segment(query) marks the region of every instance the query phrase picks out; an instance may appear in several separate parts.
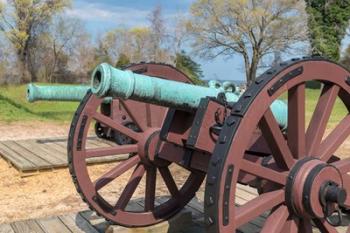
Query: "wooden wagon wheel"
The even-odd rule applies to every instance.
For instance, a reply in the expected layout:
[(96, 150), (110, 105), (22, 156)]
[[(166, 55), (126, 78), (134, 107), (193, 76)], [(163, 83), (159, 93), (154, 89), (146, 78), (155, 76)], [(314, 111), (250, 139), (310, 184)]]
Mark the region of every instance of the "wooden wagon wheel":
[[(159, 131), (165, 116), (167, 108), (130, 100), (126, 101), (120, 100), (121, 107), (127, 112), (133, 123), (137, 125), (139, 130), (135, 131), (123, 124), (101, 114), (99, 108), (102, 100), (88, 92), (80, 105), (73, 119), (69, 135), (68, 150), (69, 168), (78, 192), (91, 209), (114, 223), (129, 227), (152, 225), (170, 218), (184, 207), (193, 197), (203, 181), (205, 174), (196, 172), (188, 172), (188, 176), (183, 178), (185, 183), (179, 188), (170, 169), (171, 163), (160, 161), (154, 158), (158, 148), (159, 138)], [(117, 145), (110, 147), (91, 149), (86, 148), (89, 128), (93, 126), (93, 121), (99, 122), (132, 139), (135, 144)], [(189, 78), (181, 72), (170, 66), (159, 64), (138, 64), (126, 68), (137, 73), (183, 82), (190, 82)], [(133, 156), (120, 163), (96, 179), (89, 175), (86, 159), (127, 153)], [(99, 191), (122, 175), (131, 173), (128, 182), (120, 182), (112, 188), (124, 187), (120, 193), (115, 192), (116, 199), (113, 203)], [(132, 195), (141, 185), (143, 177), (145, 181), (145, 190), (140, 202), (144, 204), (142, 209), (130, 206)], [(162, 179), (170, 196), (165, 202), (156, 201), (156, 188), (158, 179)]]
[[(251, 86), (234, 106), (231, 115), (227, 118), (209, 165), (205, 196), (205, 217), (207, 225), (207, 232), (214, 233), (233, 233), (240, 227), (263, 214), (267, 216), (261, 231), (266, 233), (289, 232), (311, 233), (314, 226), (321, 232), (337, 232), (337, 228), (333, 224), (341, 224), (334, 218), (329, 216), (332, 212), (350, 207), (350, 154), (334, 157), (336, 151), (346, 139), (350, 132), (350, 117), (348, 113), (329, 134), (325, 136), (325, 131), (337, 96), (342, 100), (349, 112), (350, 108), (350, 73), (342, 67), (329, 61), (318, 58), (308, 58), (301, 60), (297, 59), (281, 64), (267, 71)], [(262, 181), (269, 183), (269, 188), (264, 190), (255, 198), (240, 206), (235, 206), (235, 195), (240, 172), (247, 173), (257, 177)], [(246, 159), (250, 140), (258, 127), (271, 150), (272, 158), (269, 165), (253, 162)], [(317, 80), (323, 84), (322, 90), (308, 127), (305, 122), (305, 81)], [(288, 127), (287, 132), (282, 131), (270, 109), (271, 103), (283, 94), (288, 95)]]

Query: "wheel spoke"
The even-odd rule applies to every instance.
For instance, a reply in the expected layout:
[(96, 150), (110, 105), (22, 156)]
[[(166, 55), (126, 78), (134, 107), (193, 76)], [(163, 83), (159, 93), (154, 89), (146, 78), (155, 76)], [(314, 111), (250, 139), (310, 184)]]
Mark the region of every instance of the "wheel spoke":
[(317, 154), (321, 160), (326, 161), (328, 161), (330, 158), (341, 145), (347, 138), (349, 136), (350, 132), (350, 115), (347, 115), (332, 131), (323, 141), (321, 145), (320, 145), (318, 149)]
[(283, 228), (283, 233), (298, 233), (298, 221), (292, 217), (290, 217), (290, 218), (286, 223)]
[(321, 232), (322, 233), (337, 233), (337, 232), (336, 228), (330, 225), (326, 220), (322, 219), (315, 219), (314, 222), (317, 227), (318, 227)]
[(344, 159), (337, 161), (331, 164), (334, 166), (339, 170), (341, 174), (346, 174), (350, 172), (350, 158), (345, 158), (347, 159)]
[(241, 206), (237, 207), (236, 208), (235, 212), (236, 214), (235, 218), (236, 222), (236, 226), (237, 228), (261, 215), (262, 214), (267, 211), (272, 209), (274, 207), (280, 205), (283, 201), (284, 203), (284, 197), (285, 195), (283, 190), (277, 190), (279, 191), (274, 191), (262, 194), (254, 199)]
[(137, 156), (135, 156), (119, 164), (111, 170), (106, 173), (99, 178), (94, 182), (95, 190), (99, 190), (120, 176), (133, 167), (140, 162), (140, 158)]
[(172, 176), (168, 167), (160, 167), (159, 170), (160, 173), (170, 193), (173, 197), (178, 197), (179, 193), (179, 191), (175, 182)]
[(288, 128), (287, 133), (288, 145), (295, 159), (297, 159), (305, 157), (305, 83), (297, 86), (289, 90), (288, 95)]
[(271, 213), (265, 222), (263, 227), (261, 231), (261, 233), (271, 233), (269, 232), (279, 233), (281, 232), (288, 218), (289, 214), (288, 210), (286, 206), (281, 206)]
[(346, 191), (348, 195), (347, 196), (346, 200), (344, 204), (349, 208), (350, 208), (350, 175), (346, 174), (343, 174), (342, 178), (343, 180), (343, 187)]
[(153, 211), (154, 209), (155, 198), (156, 186), (156, 179), (157, 171), (155, 167), (149, 167), (151, 168), (147, 168), (146, 175), (146, 180), (145, 199), (145, 211)]
[(272, 152), (273, 157), (278, 165), (283, 168), (290, 169), (294, 163), (294, 159), (285, 139), (273, 114), (270, 109), (268, 109), (261, 120), (259, 124), (261, 130), (263, 135), (269, 146)]
[(312, 225), (310, 220), (306, 219), (301, 219), (299, 222), (299, 232), (302, 233), (312, 233)]
[(99, 122), (106, 125), (119, 132), (137, 141), (139, 141), (140, 135), (134, 131), (126, 127), (121, 124), (116, 122), (112, 119), (100, 113), (96, 112), (93, 116), (93, 120), (94, 119)]
[(103, 148), (89, 149), (85, 151), (86, 157), (87, 158), (100, 157), (114, 155), (126, 154), (130, 153), (134, 153), (138, 151), (138, 147), (135, 143), (135, 145), (128, 145), (118, 146)]
[(120, 210), (124, 210), (127, 205), (132, 197), (138, 186), (145, 172), (145, 168), (142, 164), (138, 164), (138, 165), (135, 169), (128, 182), (128, 183), (120, 196), (118, 201), (115, 206), (115, 209)]
[(267, 167), (265, 167), (260, 164), (243, 159), (241, 165), (240, 169), (250, 174), (255, 175), (261, 178), (280, 184), (285, 185), (287, 177), (286, 173), (279, 172), (274, 170)]
[(329, 86), (331, 85), (325, 85), (322, 91), (317, 104), (309, 125), (306, 134), (306, 140), (307, 156), (314, 156), (318, 149), (325, 131), (328, 122), (335, 102), (339, 92), (339, 87), (335, 85)]
[(147, 110), (147, 103), (146, 105), (140, 102), (132, 101), (133, 100), (130, 100), (126, 101), (120, 101), (123, 107), (128, 114), (129, 116), (132, 120), (143, 132), (147, 130), (147, 122), (146, 122), (149, 116), (148, 117)]

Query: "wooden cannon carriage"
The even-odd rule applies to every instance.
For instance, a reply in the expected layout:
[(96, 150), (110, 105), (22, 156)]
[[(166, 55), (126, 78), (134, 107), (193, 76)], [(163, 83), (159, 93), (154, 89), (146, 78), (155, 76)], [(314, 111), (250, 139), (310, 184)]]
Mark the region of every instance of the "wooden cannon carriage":
[[(194, 197), (204, 181), (205, 193), (204, 203), (206, 231), (212, 233), (230, 233), (262, 214), (268, 215), (261, 232), (311, 232), (314, 226), (322, 232), (336, 232), (336, 226), (342, 224), (342, 217), (349, 213), (350, 201), (350, 158), (335, 155), (337, 150), (350, 133), (350, 115), (348, 115), (324, 138), (327, 123), (331, 115), (337, 96), (350, 111), (350, 73), (341, 66), (321, 58), (304, 58), (282, 63), (266, 71), (240, 96), (217, 89), (191, 85), (185, 75), (170, 68), (160, 76), (152, 72), (152, 67), (141, 63), (137, 68), (138, 72), (122, 71), (105, 64), (99, 65), (93, 73), (91, 88), (82, 101), (76, 113), (71, 126), (68, 149), (71, 175), (78, 191), (89, 207), (105, 218), (117, 224), (130, 227), (152, 225), (168, 219), (181, 210)], [(133, 139), (130, 143), (106, 148), (86, 149), (89, 128), (95, 121)], [(106, 97), (132, 104), (127, 106), (129, 116), (140, 130), (135, 131), (101, 112), (99, 107)], [(130, 152), (132, 157), (107, 171), (98, 178), (89, 176), (86, 158), (106, 156)], [(305, 83), (316, 79), (323, 84), (321, 94), (307, 128), (305, 121)], [(235, 195), (237, 184), (248, 185), (258, 190), (259, 196), (240, 206), (235, 205)], [(145, 192), (142, 197), (145, 204), (142, 210), (133, 210), (129, 204), (139, 186), (144, 186)], [(161, 178), (170, 197), (161, 202), (157, 200), (158, 185)], [(186, 170), (188, 175), (181, 177), (181, 184), (176, 179), (179, 174), (171, 172), (174, 165)], [(123, 190), (115, 193), (115, 199), (111, 200), (104, 195), (103, 188)], [(111, 184), (125, 173), (130, 173), (129, 181)]]

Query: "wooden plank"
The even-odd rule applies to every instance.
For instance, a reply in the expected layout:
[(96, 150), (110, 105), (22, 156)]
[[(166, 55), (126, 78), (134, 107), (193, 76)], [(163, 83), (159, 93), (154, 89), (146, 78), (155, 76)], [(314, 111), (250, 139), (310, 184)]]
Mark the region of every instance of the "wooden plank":
[(241, 189), (240, 190), (248, 193), (252, 195), (258, 196), (259, 195), (257, 189), (250, 187), (247, 185), (245, 185), (237, 184), (237, 189)]
[(64, 148), (67, 148), (67, 141), (54, 141), (56, 142), (52, 142)]
[(254, 199), (259, 195), (254, 195), (241, 189), (236, 189), (236, 196), (238, 196), (247, 201), (249, 201)]
[(50, 217), (48, 218), (40, 219), (36, 220), (37, 222), (46, 233), (71, 233), (71, 232), (61, 220), (57, 217)]
[(192, 215), (190, 211), (186, 210), (183, 210), (170, 219), (161, 223), (147, 227), (129, 228), (124, 227), (115, 225), (109, 226), (109, 227), (106, 232), (107, 233), (155, 233), (153, 232), (162, 233), (173, 233), (188, 232), (188, 230), (191, 226), (193, 224), (192, 219)]
[(22, 156), (33, 163), (36, 167), (45, 168), (51, 168), (52, 165), (35, 154), (28, 150), (22, 147), (13, 141), (6, 141), (6, 146), (14, 151), (15, 151)]
[(115, 145), (117, 144), (111, 141), (106, 140), (94, 137), (89, 137), (88, 140), (88, 146), (90, 143), (91, 147), (95, 148), (106, 147), (116, 146)]
[[(102, 142), (111, 146), (114, 146), (116, 143), (112, 141), (104, 139), (103, 139), (96, 137), (94, 139), (99, 142)], [(91, 139), (93, 139), (92, 137)]]
[(55, 150), (60, 153), (64, 155), (65, 159), (67, 155), (67, 147), (64, 147), (55, 143), (44, 143), (42, 144), (38, 144), (41, 145), (39, 146), (44, 145)]
[(67, 141), (67, 137), (52, 137), (50, 138), (45, 138), (37, 139), (35, 140), (39, 143), (49, 143), (62, 142)]
[(91, 140), (92, 142), (93, 143), (98, 146), (101, 147), (109, 147), (117, 145), (117, 144), (110, 141), (99, 139), (94, 139), (96, 140)]
[(10, 161), (16, 168), (22, 171), (27, 171), (35, 169), (36, 165), (12, 149), (6, 146), (4, 143), (0, 142), (0, 152), (2, 156), (6, 160)]
[[(107, 163), (112, 162), (121, 161), (125, 160), (129, 158), (129, 155), (127, 154), (123, 154), (119, 155), (116, 155), (100, 157), (92, 158), (87, 159), (87, 163), (90, 164)], [(67, 145), (67, 143), (63, 141), (59, 141), (54, 143), (56, 148), (58, 147), (64, 148), (67, 154), (67, 148), (65, 148), (63, 147)], [(98, 147), (94, 145), (94, 148)], [(51, 146), (52, 146), (51, 142), (50, 145)], [(107, 145), (108, 147), (110, 146), (108, 145)]]
[[(31, 140), (10, 141), (6, 141), (0, 142), (0, 153), (6, 160), (10, 162), (18, 169), (23, 172), (34, 171), (46, 169), (51, 168), (66, 167), (68, 165), (67, 156), (67, 149), (63, 146), (67, 144), (66, 140), (53, 140), (35, 139), (37, 140), (29, 139)], [(123, 154), (121, 155), (114, 155), (102, 157), (90, 158), (87, 161), (88, 164), (106, 163), (121, 161), (129, 158), (129, 154)], [(106, 143), (105, 145), (109, 147)]]
[(51, 151), (57, 156), (55, 157), (61, 161), (62, 165), (66, 165), (65, 166), (68, 164), (67, 151), (66, 149), (65, 152), (59, 151), (54, 147), (58, 145), (52, 144), (46, 144), (44, 145), (40, 145), (42, 149), (47, 151)]
[(66, 156), (67, 154), (67, 145), (63, 146), (64, 145), (54, 142), (53, 143), (49, 143), (50, 146), (56, 148), (56, 149), (65, 153)]
[(25, 221), (21, 221), (15, 222), (11, 224), (12, 227), (16, 233), (45, 233), (42, 229), (38, 224), (36, 221), (32, 220), (27, 220)]
[[(245, 232), (247, 231), (247, 229), (254, 229), (258, 228), (260, 229), (263, 225), (266, 219), (264, 216), (259, 216), (250, 222), (244, 225), (244, 228), (241, 229), (244, 233)], [(243, 199), (238, 196), (236, 196), (235, 199), (237, 205), (242, 205), (246, 203), (247, 201)], [(244, 230), (242, 229), (246, 229), (245, 230)]]
[(78, 213), (85, 219), (100, 233), (105, 233), (106, 230), (109, 226), (110, 225), (104, 218), (97, 216), (95, 212), (91, 211), (85, 211)]
[(100, 157), (92, 158), (87, 159), (87, 163), (90, 164), (107, 163), (114, 162), (123, 161), (129, 158), (129, 155), (127, 154), (122, 154), (120, 155), (116, 155)]
[(0, 227), (0, 232), (3, 233), (15, 233), (15, 232), (11, 226), (10, 224), (1, 224)]
[(44, 150), (42, 146), (38, 146), (38, 144), (34, 144), (27, 140), (22, 140), (24, 141), (18, 141), (17, 144), (21, 146), (31, 152), (35, 154), (51, 165), (51, 167), (63, 166), (65, 164), (61, 159), (57, 158), (56, 153), (53, 152), (55, 151), (48, 151)]
[(64, 148), (57, 145), (53, 143), (38, 143), (37, 140), (29, 140), (31, 143), (41, 148), (46, 151), (46, 152), (51, 154), (51, 151), (56, 158), (65, 163), (67, 163), (67, 148)]
[(98, 233), (98, 231), (93, 227), (92, 227), (90, 223), (78, 213), (76, 214), (72, 214), (61, 216), (59, 216), (60, 220), (66, 225), (69, 230), (75, 233)]

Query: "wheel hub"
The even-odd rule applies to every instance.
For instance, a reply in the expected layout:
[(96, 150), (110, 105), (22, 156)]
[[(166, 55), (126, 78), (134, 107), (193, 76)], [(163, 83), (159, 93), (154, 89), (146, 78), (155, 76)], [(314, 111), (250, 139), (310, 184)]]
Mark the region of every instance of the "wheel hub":
[(290, 212), (301, 218), (307, 218), (311, 219), (316, 218), (327, 218), (342, 206), (343, 206), (347, 196), (346, 192), (343, 188), (341, 174), (338, 169), (316, 158), (309, 157), (298, 161), (294, 166), (288, 176), (286, 187), (286, 202)]
[(160, 160), (156, 157), (158, 150), (160, 141), (159, 136), (160, 132), (158, 128), (152, 128), (144, 132), (144, 136), (141, 141), (138, 142), (138, 155), (143, 163), (146, 165), (153, 166), (159, 166), (160, 161), (157, 160)]

